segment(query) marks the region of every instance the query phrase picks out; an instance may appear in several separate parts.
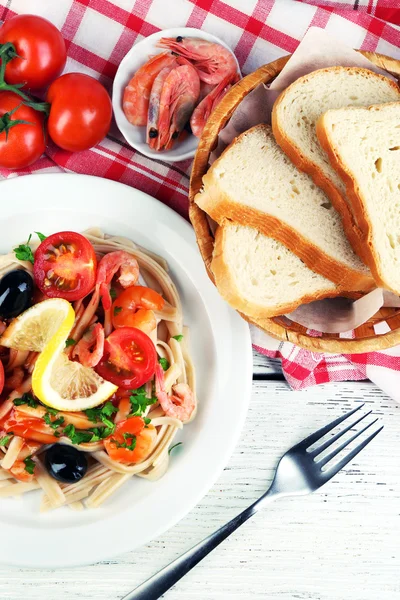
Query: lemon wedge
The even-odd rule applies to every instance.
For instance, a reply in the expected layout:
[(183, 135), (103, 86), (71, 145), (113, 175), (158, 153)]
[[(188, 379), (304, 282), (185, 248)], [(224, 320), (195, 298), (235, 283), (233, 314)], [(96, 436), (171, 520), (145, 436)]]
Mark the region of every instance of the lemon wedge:
[(82, 366), (79, 362), (70, 361), (65, 353), (65, 343), (73, 327), (75, 319), (75, 313), (70, 303), (64, 299), (54, 298), (36, 304), (14, 319), (0, 339), (0, 344), (14, 349), (40, 352), (36, 362), (32, 376), (32, 388), (35, 395), (43, 404), (61, 411), (79, 411), (94, 407), (106, 401), (118, 388), (114, 385), (100, 377), (93, 369)]
[(12, 321), (0, 339), (0, 344), (7, 347), (19, 350), (41, 352), (52, 338), (57, 333), (66, 340), (74, 324), (75, 314), (71, 304), (66, 300), (58, 298), (46, 300), (35, 305), (25, 311)]
[(32, 388), (35, 395), (43, 404), (61, 411), (80, 411), (95, 407), (104, 402), (118, 389), (115, 385), (101, 378), (93, 369), (83, 366), (77, 362), (70, 361), (64, 352), (66, 336), (61, 336), (57, 333), (39, 356), (36, 362), (32, 377)]

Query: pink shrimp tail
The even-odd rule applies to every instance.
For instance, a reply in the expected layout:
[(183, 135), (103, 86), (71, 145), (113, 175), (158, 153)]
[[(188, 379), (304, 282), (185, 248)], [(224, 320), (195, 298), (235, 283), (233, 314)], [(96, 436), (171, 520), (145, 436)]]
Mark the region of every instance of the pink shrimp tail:
[(215, 108), (230, 89), (232, 81), (235, 81), (237, 78), (236, 74), (229, 74), (212, 90), (207, 94), (194, 110), (190, 120), (190, 124), (192, 131), (195, 136), (200, 138), (207, 121), (211, 114)]
[(104, 352), (104, 345), (105, 335), (103, 327), (100, 323), (97, 323), (87, 331), (73, 349), (72, 356), (78, 359), (81, 364), (86, 367), (95, 367), (100, 361)]
[(181, 420), (183, 423), (189, 420), (195, 408), (195, 398), (193, 392), (186, 383), (181, 383), (173, 385), (173, 393), (169, 396), (165, 389), (164, 373), (162, 367), (157, 362), (155, 373), (155, 390), (156, 396), (160, 404), (166, 415)]

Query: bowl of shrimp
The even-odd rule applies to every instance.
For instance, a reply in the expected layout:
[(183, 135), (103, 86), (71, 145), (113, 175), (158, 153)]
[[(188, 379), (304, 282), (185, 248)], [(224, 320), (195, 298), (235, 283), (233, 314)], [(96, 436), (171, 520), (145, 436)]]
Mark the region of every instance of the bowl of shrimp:
[(239, 65), (235, 55), (224, 42), (212, 34), (193, 28), (172, 28), (155, 33), (135, 44), (122, 61), (115, 76), (112, 99), (115, 118), (119, 130), (132, 147), (147, 157), (175, 162), (193, 157), (206, 122), (211, 113), (226, 93), (241, 77)]

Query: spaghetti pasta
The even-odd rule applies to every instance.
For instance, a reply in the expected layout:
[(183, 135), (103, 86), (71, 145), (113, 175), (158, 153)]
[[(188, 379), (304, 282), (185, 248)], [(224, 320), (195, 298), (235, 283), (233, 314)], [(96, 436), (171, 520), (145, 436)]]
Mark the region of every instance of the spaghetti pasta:
[[(11, 375), (16, 368), (22, 370), (22, 382), (0, 399), (0, 434), (3, 438), (0, 473), (0, 497), (13, 497), (41, 488), (43, 495), (40, 510), (44, 512), (65, 505), (76, 511), (100, 506), (135, 475), (153, 481), (163, 476), (168, 469), (170, 448), (178, 431), (195, 416), (197, 405), (195, 390), (195, 371), (188, 347), (188, 329), (183, 327), (182, 305), (176, 288), (168, 273), (168, 266), (164, 259), (138, 246), (132, 241), (122, 237), (108, 235), (93, 227), (82, 234), (92, 245), (98, 261), (109, 254), (122, 251), (136, 259), (139, 269), (139, 284), (157, 292), (163, 299), (162, 307), (153, 309), (155, 328), (146, 332), (154, 346), (163, 371), (163, 392), (168, 398), (157, 393), (160, 388), (153, 376), (142, 389), (133, 392), (120, 388), (109, 400), (112, 406), (109, 414), (101, 416), (101, 406), (98, 412), (51, 411), (33, 396), (31, 374), (40, 353), (10, 349), (6, 357), (8, 363), (3, 361)], [(75, 320), (70, 335), (73, 346), (66, 347), (65, 354), (71, 360), (82, 360), (77, 346), (92, 324), (101, 323), (106, 339), (115, 328), (112, 306), (104, 301), (104, 288), (96, 284), (89, 295), (73, 302)], [(78, 482), (66, 484), (55, 480), (46, 468), (45, 454), (51, 443), (64, 444), (84, 452), (88, 462), (87, 472)], [(115, 431), (125, 419), (142, 419), (144, 428), (138, 437), (130, 433), (124, 435), (124, 443), (118, 443), (113, 437)], [(32, 263), (16, 259), (14, 252), (0, 257), (0, 277), (17, 267), (32, 274)], [(140, 438), (142, 434), (147, 438), (146, 452), (132, 462), (110, 455), (110, 439), (116, 448), (128, 449), (131, 457), (141, 449)], [(183, 412), (175, 414), (174, 407), (186, 402), (186, 397), (191, 398), (188, 418), (178, 418)], [(21, 424), (26, 424), (26, 433), (15, 434), (6, 425), (11, 419), (17, 431), (22, 431)], [(29, 394), (33, 402), (19, 402), (24, 394)], [(13, 471), (13, 465), (22, 465), (22, 473), (18, 470)], [(179, 390), (179, 394), (174, 393), (175, 385)], [(23, 466), (31, 461), (24, 472)], [(119, 288), (118, 282), (110, 284)], [(53, 442), (46, 443), (47, 438)]]

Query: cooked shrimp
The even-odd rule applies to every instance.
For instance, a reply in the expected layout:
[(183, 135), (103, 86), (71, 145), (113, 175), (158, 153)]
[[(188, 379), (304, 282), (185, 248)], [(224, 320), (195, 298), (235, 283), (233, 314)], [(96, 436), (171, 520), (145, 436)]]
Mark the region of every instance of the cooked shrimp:
[(162, 69), (176, 62), (175, 57), (168, 52), (155, 55), (137, 71), (126, 87), (123, 96), (123, 110), (125, 115), (130, 123), (137, 126), (145, 126), (147, 121), (150, 94), (154, 80)]
[(98, 266), (96, 285), (99, 288), (103, 306), (106, 310), (111, 307), (111, 298), (109, 288), (112, 280), (115, 274), (120, 271), (118, 281), (123, 288), (127, 288), (136, 284), (139, 277), (139, 266), (135, 258), (126, 251), (115, 251), (107, 254), (102, 258)]
[(114, 328), (123, 327), (136, 327), (148, 334), (152, 332), (157, 326), (157, 321), (153, 311), (160, 310), (164, 307), (165, 302), (162, 296), (153, 289), (141, 286), (132, 286), (123, 291), (114, 301), (112, 307), (112, 324)]
[(72, 356), (78, 360), (84, 367), (94, 367), (98, 364), (104, 353), (104, 343), (105, 335), (103, 327), (100, 323), (96, 323), (95, 325), (90, 327), (76, 345), (72, 352)]
[(211, 113), (228, 91), (230, 89), (232, 81), (237, 80), (237, 74), (229, 75), (223, 79), (221, 81), (198, 105), (193, 112), (190, 120), (190, 124), (193, 134), (197, 137), (201, 137), (202, 132), (207, 121)]
[(175, 60), (173, 65), (163, 68), (154, 80), (151, 91), (148, 110), (147, 133), (147, 142), (151, 149), (156, 147), (156, 139), (158, 136), (158, 124), (160, 108), (160, 103), (162, 90), (165, 80), (172, 69), (176, 67), (178, 64)]
[(172, 387), (172, 394), (168, 395), (165, 389), (164, 380), (164, 373), (162, 367), (157, 363), (155, 374), (155, 391), (157, 399), (159, 402), (166, 415), (181, 420), (183, 423), (189, 420), (195, 408), (195, 400), (194, 393), (186, 383), (178, 383)]
[(221, 45), (197, 38), (183, 38), (179, 35), (176, 39), (172, 38), (161, 38), (158, 44), (159, 47), (167, 48), (177, 54), (191, 61), (195, 68), (201, 81), (211, 84), (217, 85), (221, 80), (229, 75), (234, 75), (237, 71), (237, 65), (234, 57), (231, 52)]
[(177, 139), (189, 120), (198, 99), (200, 91), (200, 81), (196, 71), (191, 65), (187, 64), (178, 67), (174, 69), (168, 74), (163, 86), (160, 101), (158, 129), (157, 151), (163, 149), (172, 145), (173, 140)]

